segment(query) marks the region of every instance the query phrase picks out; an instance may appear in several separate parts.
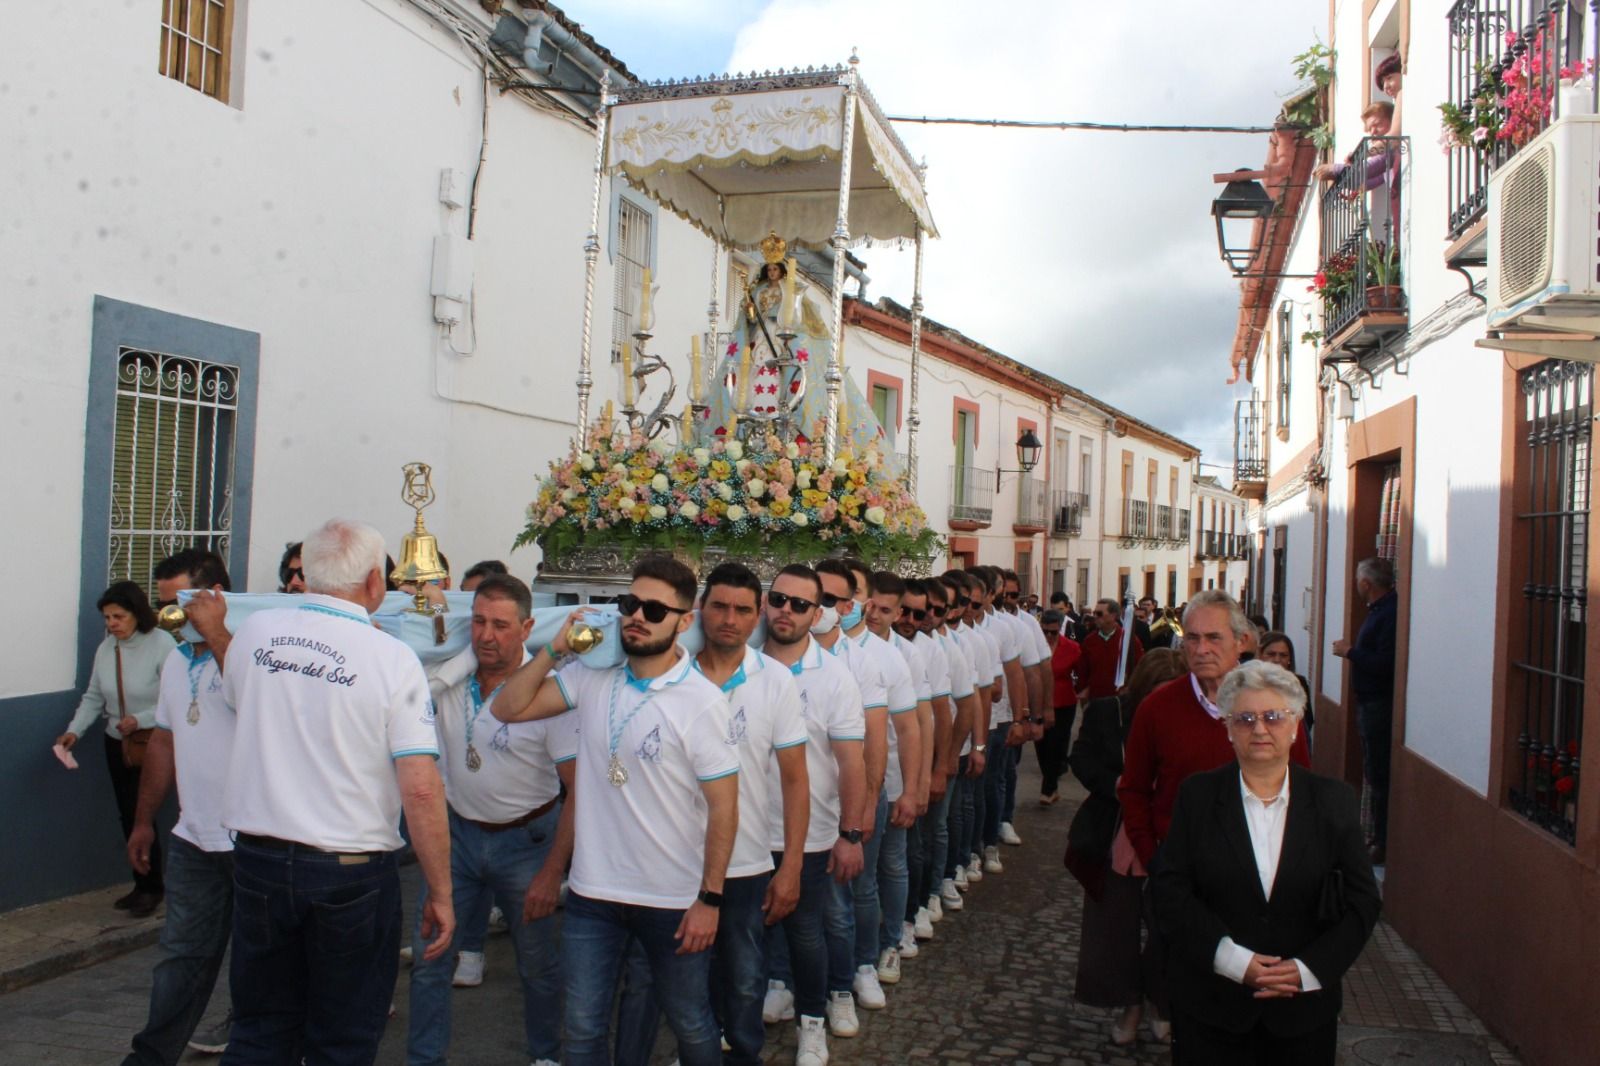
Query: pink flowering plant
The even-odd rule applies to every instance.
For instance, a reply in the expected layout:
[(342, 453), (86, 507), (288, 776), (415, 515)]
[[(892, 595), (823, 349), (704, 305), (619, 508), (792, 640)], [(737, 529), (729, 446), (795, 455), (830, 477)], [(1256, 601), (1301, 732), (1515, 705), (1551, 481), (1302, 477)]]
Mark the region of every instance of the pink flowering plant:
[(624, 433), (612, 434), (595, 428), (583, 446), (552, 464), (527, 512), (527, 523), (515, 546), (538, 542), (549, 556), (579, 547), (615, 547), (631, 553), (653, 550), (681, 551), (696, 557), (705, 547), (719, 547), (733, 554), (763, 554), (786, 562), (814, 560), (839, 551), (856, 554), (877, 566), (890, 566), (906, 558), (929, 558), (942, 547), (924, 512), (875, 447), (839, 452), (831, 464), (825, 462), (821, 444), (785, 443), (772, 434), (745, 441), (720, 439), (703, 446), (677, 446)]
[[(1590, 60), (1579, 60), (1557, 67), (1559, 56), (1549, 43), (1552, 29), (1544, 26), (1532, 38), (1529, 44), (1502, 71), (1480, 63), (1477, 69), (1478, 81), (1472, 97), (1465, 105), (1440, 104), (1442, 119), (1441, 144), (1447, 151), (1457, 148), (1489, 149), (1499, 142), (1516, 149), (1524, 146), (1546, 128), (1552, 116), (1554, 96), (1557, 84), (1572, 84), (1594, 72)], [(1520, 38), (1514, 30), (1506, 30), (1503, 43), (1508, 52), (1515, 52)]]

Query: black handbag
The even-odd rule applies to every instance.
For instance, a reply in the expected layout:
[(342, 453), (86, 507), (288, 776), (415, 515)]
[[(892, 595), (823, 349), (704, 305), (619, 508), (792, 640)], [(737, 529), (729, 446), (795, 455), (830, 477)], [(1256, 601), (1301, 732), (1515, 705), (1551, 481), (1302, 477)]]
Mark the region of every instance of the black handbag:
[(1069, 828), (1067, 845), (1063, 858), (1063, 865), (1082, 886), (1089, 897), (1098, 901), (1101, 896), (1110, 864), (1110, 852), (1120, 820), (1120, 806), (1106, 797), (1090, 796), (1080, 806)]

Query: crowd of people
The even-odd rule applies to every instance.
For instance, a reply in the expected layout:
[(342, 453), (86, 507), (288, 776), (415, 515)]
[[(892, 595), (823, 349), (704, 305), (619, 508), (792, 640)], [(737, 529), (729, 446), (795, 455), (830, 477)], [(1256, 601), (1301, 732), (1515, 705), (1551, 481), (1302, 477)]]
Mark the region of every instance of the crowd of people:
[[(1065, 864), (1086, 890), (1076, 998), (1118, 1012), (1109, 1039), (1132, 1044), (1149, 1007), (1152, 1038), (1173, 1041), (1175, 1062), (1332, 1062), (1341, 978), (1377, 920), (1378, 896), (1355, 799), (1349, 788), (1308, 771), (1308, 692), (1288, 656), (1222, 592), (1199, 592), (1180, 614), (1141, 605), (1134, 634), (1112, 600), (1080, 620), (1067, 601), (1038, 610), (1012, 571), (981, 565), (912, 580), (845, 558), (784, 567), (767, 586), (743, 563), (723, 562), (703, 578), (666, 555), (639, 559), (618, 605), (623, 663), (599, 670), (570, 652), (566, 632), (531, 650), (532, 593), (498, 562), (471, 567), (461, 585), (473, 594), (469, 648), (426, 668), (407, 647), (369, 623), (390, 585), (382, 537), (370, 526), (335, 519), (285, 551), (279, 585), (304, 598), (224, 626), (228, 573), (218, 556), (195, 548), (163, 561), (154, 573), (159, 601), (196, 589), (186, 608), (201, 642), (173, 644), (137, 585), (118, 583), (100, 600), (109, 633), (65, 748), (100, 714), (136, 885), (117, 905), (143, 914), (168, 904), (148, 1019), (125, 1063), (175, 1063), (196, 1031), (229, 948), (232, 1010), (225, 1032), (195, 1042), (234, 1063), (372, 1062), (389, 1015), (402, 956), (410, 958), (407, 1061), (447, 1061), (453, 985), (481, 982), (483, 932), (492, 906), (503, 913), (521, 982), (526, 1052), (535, 1065), (648, 1063), (664, 1019), (684, 1065), (760, 1062), (770, 1025), (798, 1028), (797, 1066), (826, 1064), (829, 1038), (855, 1038), (949, 916), (980, 901), (972, 886), (1006, 871), (1001, 847), (1023, 843), (1014, 826), (1019, 756), (1032, 741), (1043, 773), (1039, 805), (1053, 806), (1068, 772), (1089, 792), (1073, 821)], [(401, 918), (400, 857), (409, 847), (421, 886), (409, 927)], [(174, 786), (181, 808), (162, 863), (154, 818)]]

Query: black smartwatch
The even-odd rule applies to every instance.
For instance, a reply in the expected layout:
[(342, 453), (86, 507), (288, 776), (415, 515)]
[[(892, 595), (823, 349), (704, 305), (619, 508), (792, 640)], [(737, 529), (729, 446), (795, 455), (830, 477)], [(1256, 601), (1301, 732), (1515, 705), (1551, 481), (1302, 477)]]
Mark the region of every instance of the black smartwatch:
[(863, 839), (863, 831), (860, 829), (840, 829), (839, 833), (839, 837), (849, 843), (854, 844), (861, 844)]
[(703, 888), (698, 894), (697, 899), (702, 903), (713, 908), (721, 908), (724, 898), (722, 893), (713, 892)]

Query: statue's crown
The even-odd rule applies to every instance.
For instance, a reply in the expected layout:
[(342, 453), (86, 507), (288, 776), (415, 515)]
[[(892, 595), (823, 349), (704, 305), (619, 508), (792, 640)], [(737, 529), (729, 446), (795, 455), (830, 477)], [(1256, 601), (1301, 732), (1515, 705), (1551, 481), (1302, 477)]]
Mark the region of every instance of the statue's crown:
[(765, 263), (769, 264), (782, 262), (785, 257), (787, 247), (786, 242), (773, 230), (769, 235), (760, 242), (760, 247)]

